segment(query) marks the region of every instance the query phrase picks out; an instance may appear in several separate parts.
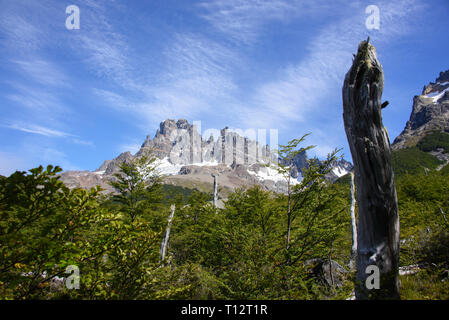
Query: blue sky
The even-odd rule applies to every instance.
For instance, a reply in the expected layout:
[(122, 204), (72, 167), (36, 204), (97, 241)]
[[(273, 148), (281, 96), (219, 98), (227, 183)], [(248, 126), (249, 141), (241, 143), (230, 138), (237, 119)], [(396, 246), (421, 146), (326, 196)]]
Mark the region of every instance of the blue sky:
[[(343, 148), (344, 158), (351, 160), (342, 121), (341, 86), (359, 42), (370, 36), (385, 71), (384, 99), (391, 103), (383, 112), (383, 119), (392, 140), (401, 132), (410, 115), (413, 96), (421, 93), (423, 86), (449, 68), (448, 58), (449, 2), (445, 0), (370, 1), (230, 0), (188, 1), (157, 0), (139, 1), (40, 1), (0, 0), (0, 174), (9, 174), (17, 169), (26, 170), (39, 165), (53, 164), (62, 166), (65, 170), (95, 170), (104, 161), (128, 150), (135, 152), (147, 135), (153, 136), (161, 121), (168, 118), (184, 118), (190, 121), (201, 120), (203, 131), (209, 128), (278, 129), (280, 144), (311, 131), (306, 143), (318, 145), (310, 154), (322, 157), (335, 147)], [(380, 30), (367, 30), (365, 8), (372, 3), (380, 8)], [(67, 6), (73, 4), (80, 8), (80, 30), (67, 30), (65, 24)]]

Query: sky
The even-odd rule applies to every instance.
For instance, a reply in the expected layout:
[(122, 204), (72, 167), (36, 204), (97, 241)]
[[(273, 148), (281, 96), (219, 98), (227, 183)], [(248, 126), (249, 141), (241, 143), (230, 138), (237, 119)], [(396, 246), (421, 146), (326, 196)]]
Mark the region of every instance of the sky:
[[(59, 165), (65, 170), (96, 170), (104, 160), (113, 158), (125, 150), (135, 153), (148, 135), (153, 137), (160, 122), (166, 119), (186, 119), (190, 122), (201, 121), (202, 130), (228, 127), (242, 130), (277, 129), (280, 145), (309, 133), (304, 145), (317, 145), (307, 154), (322, 158), (335, 148), (342, 148), (341, 154), (351, 162), (351, 158), (343, 125), (341, 89), (359, 42), (369, 37), (376, 49), (385, 74), (384, 100), (391, 102), (383, 112), (383, 120), (392, 141), (403, 129), (410, 115), (413, 96), (421, 94), (423, 86), (436, 79), (441, 71), (449, 70), (448, 50), (449, 0), (350, 1), (346, 0), (211, 0), (207, 1), (153, 0), (142, 1), (0, 0), (0, 174), (8, 175), (17, 170), (27, 170), (40, 165)], [(66, 28), (66, 20), (73, 21), (65, 9), (72, 4), (79, 8), (79, 29)], [(365, 11), (370, 4), (379, 8), (379, 29), (368, 28), (366, 23), (373, 11)]]

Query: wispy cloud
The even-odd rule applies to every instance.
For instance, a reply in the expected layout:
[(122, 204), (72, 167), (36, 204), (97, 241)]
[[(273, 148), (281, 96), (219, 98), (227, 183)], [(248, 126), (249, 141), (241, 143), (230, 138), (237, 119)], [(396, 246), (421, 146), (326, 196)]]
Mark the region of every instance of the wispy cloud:
[(120, 24), (110, 22), (108, 18), (108, 10), (115, 12), (122, 9), (119, 3), (111, 1), (87, 1), (83, 7), (82, 32), (78, 32), (73, 38), (71, 44), (73, 48), (78, 54), (86, 66), (95, 74), (99, 77), (112, 82), (121, 87), (126, 89), (139, 90), (139, 85), (136, 81), (136, 67), (134, 67), (134, 62), (130, 56), (132, 50), (124, 34), (120, 32), (118, 27)]
[[(370, 35), (375, 43), (387, 43), (398, 36), (413, 32), (413, 22), (421, 7), (420, 1), (399, 1), (392, 5), (386, 2), (380, 3), (383, 22), (380, 33), (368, 31), (365, 27), (365, 6), (359, 5), (356, 9), (356, 19), (352, 11), (347, 17), (323, 27), (306, 49), (308, 53), (298, 64), (286, 66), (278, 75), (276, 80), (264, 83), (254, 90), (250, 105), (241, 114), (246, 122), (255, 126), (266, 125), (287, 124), (291, 121), (302, 122), (310, 121), (318, 115), (321, 117), (324, 112), (330, 115), (339, 115), (338, 109), (324, 111), (324, 107), (328, 108), (325, 100), (331, 93), (340, 92), (342, 80), (351, 63), (351, 58), (359, 41)], [(258, 106), (257, 110), (254, 106)]]
[[(201, 2), (198, 6), (207, 12), (201, 16), (207, 21), (216, 29), (228, 36), (229, 39), (238, 43), (250, 44), (256, 40), (262, 32), (263, 26), (272, 22), (277, 22), (286, 23), (299, 16), (306, 17), (319, 13), (331, 8), (329, 1), (317, 0), (313, 1), (289, 0), (213, 0), (215, 1)], [(332, 6), (334, 7), (342, 1), (333, 1)]]
[(187, 34), (177, 34), (172, 45), (165, 50), (165, 56), (169, 67), (163, 75), (160, 83), (146, 91), (147, 97), (151, 102), (142, 106), (148, 113), (157, 112), (159, 117), (191, 117), (213, 111), (215, 101), (228, 98), (237, 85), (233, 82), (230, 65), (234, 68), (238, 67), (239, 61), (237, 55), (226, 47), (206, 38), (197, 35)]
[(6, 125), (0, 125), (2, 127), (10, 129), (16, 130), (27, 133), (35, 134), (47, 137), (54, 138), (66, 138), (72, 143), (85, 146), (94, 147), (94, 142), (85, 140), (79, 138), (79, 136), (73, 134), (58, 130), (49, 128), (42, 126), (33, 124), (17, 123)]
[(144, 125), (158, 123), (161, 119), (182, 117), (189, 118), (215, 112), (215, 104), (219, 101), (226, 101), (237, 87), (232, 78), (232, 68), (236, 68), (240, 62), (237, 54), (224, 46), (207, 38), (194, 34), (176, 34), (171, 42), (163, 52), (166, 63), (166, 68), (159, 76), (159, 81), (151, 86), (141, 83), (137, 85), (140, 98), (131, 98), (103, 89), (92, 89), (96, 94), (109, 102), (114, 109), (125, 111), (132, 111), (134, 115), (145, 121)]
[(15, 48), (19, 48), (23, 50), (34, 50), (40, 47), (42, 43), (39, 39), (42, 39), (44, 35), (43, 30), (35, 27), (33, 23), (24, 18), (19, 15), (15, 14), (10, 14), (10, 12), (1, 10), (4, 12), (0, 16), (1, 17), (0, 22), (1, 30), (7, 42), (2, 44), (6, 47)]
[(4, 127), (24, 132), (36, 134), (45, 136), (50, 137), (69, 137), (74, 135), (68, 133), (52, 129), (51, 129), (37, 125), (29, 124), (12, 124), (10, 125), (5, 125)]
[[(11, 101), (7, 104), (15, 107), (7, 110), (9, 120), (18, 124), (20, 120), (11, 119), (19, 114), (21, 119), (31, 119), (35, 121), (55, 123), (59, 125), (65, 121), (63, 117), (73, 112), (64, 102), (62, 98), (65, 89), (71, 89), (71, 79), (54, 59), (48, 57), (47, 49), (61, 40), (60, 33), (56, 32), (49, 32), (58, 20), (49, 18), (60, 15), (61, 19), (65, 16), (63, 11), (57, 11), (55, 6), (45, 0), (40, 3), (19, 1), (2, 5), (0, 16), (0, 35), (4, 40), (0, 45), (5, 56), (2, 66), (8, 71), (8, 78), (4, 77), (2, 83), (9, 89), (3, 97)], [(24, 126), (16, 126), (17, 131), (21, 127), (23, 132), (35, 133), (45, 136), (57, 134), (59, 132), (45, 131), (44, 127), (35, 126), (30, 127)]]
[(37, 57), (32, 57), (27, 60), (11, 60), (15, 65), (19, 67), (19, 69), (26, 79), (30, 78), (37, 82), (40, 85), (45, 85), (58, 87), (63, 86), (69, 86), (69, 81), (66, 75), (56, 66), (48, 61), (41, 59)]

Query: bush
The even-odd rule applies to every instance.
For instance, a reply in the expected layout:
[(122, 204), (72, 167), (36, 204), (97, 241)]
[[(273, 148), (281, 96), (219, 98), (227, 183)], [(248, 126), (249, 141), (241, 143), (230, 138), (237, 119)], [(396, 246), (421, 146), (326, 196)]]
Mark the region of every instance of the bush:
[(392, 152), (392, 164), (394, 172), (396, 176), (402, 175), (406, 173), (414, 174), (422, 172), (426, 169), (435, 169), (439, 165), (443, 163), (435, 157), (423, 151), (416, 147), (410, 148), (397, 150)]
[(435, 151), (436, 149), (441, 148), (443, 149), (445, 153), (449, 153), (449, 134), (443, 132), (437, 131), (432, 131), (434, 132), (429, 133), (422, 138), (417, 145), (417, 147), (421, 150), (425, 152)]

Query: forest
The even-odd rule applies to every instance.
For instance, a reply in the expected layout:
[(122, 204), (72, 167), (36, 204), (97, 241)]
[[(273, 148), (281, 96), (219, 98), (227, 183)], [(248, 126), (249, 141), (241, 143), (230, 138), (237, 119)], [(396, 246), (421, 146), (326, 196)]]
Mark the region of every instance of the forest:
[[(300, 184), (290, 184), (288, 167), (280, 165), (278, 169), (285, 174), (289, 188), (286, 194), (270, 192), (256, 186), (236, 190), (226, 199), (223, 208), (213, 206), (212, 194), (165, 184), (164, 177), (157, 174), (154, 156), (144, 156), (131, 163), (123, 163), (111, 184), (117, 192), (105, 195), (99, 187), (89, 190), (68, 188), (59, 179), (60, 168), (56, 166), (38, 167), (25, 172), (16, 172), (0, 179), (0, 299), (249, 299), (272, 300), (349, 299), (353, 296), (355, 271), (351, 263), (351, 180), (348, 174), (333, 183), (324, 178), (339, 155), (337, 149), (325, 160), (309, 159)], [(400, 299), (449, 299), (449, 221), (449, 171), (419, 170), (410, 170), (414, 164), (399, 162), (397, 152), (392, 152), (400, 217)], [(299, 148), (304, 139), (294, 139), (279, 152), (287, 159), (308, 148)], [(419, 147), (424, 148), (432, 142), (428, 139)], [(79, 274), (73, 276), (74, 266)]]

